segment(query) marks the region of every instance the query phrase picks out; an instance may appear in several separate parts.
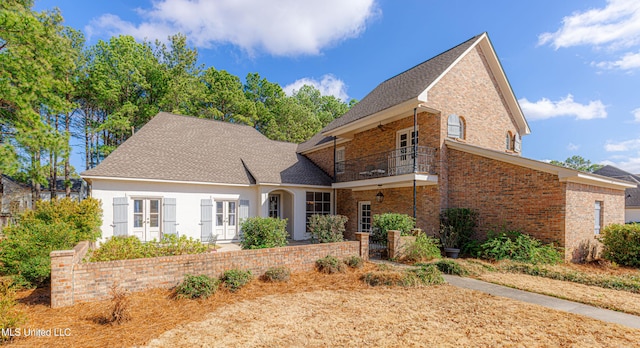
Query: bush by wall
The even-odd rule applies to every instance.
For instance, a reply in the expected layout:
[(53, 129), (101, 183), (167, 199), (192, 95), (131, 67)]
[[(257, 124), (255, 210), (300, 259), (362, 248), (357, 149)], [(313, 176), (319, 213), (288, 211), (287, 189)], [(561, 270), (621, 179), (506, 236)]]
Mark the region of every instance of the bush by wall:
[(420, 233), (416, 238), (415, 242), (411, 243), (403, 252), (405, 260), (412, 262), (427, 261), (437, 258), (441, 256), (438, 240), (432, 237), (428, 236), (424, 233)]
[(340, 273), (344, 273), (346, 270), (346, 266), (344, 262), (336, 257), (331, 255), (327, 255), (327, 256), (316, 261), (316, 267), (319, 272), (329, 274)]
[(93, 251), (89, 259), (90, 262), (94, 262), (120, 260), (166, 256), (171, 256), (189, 254), (197, 254), (209, 251), (209, 246), (203, 244), (198, 240), (186, 236), (164, 235), (160, 242), (153, 241), (144, 243), (134, 236), (120, 237), (122, 236), (111, 237), (101, 244), (99, 248)]
[(409, 215), (394, 213), (387, 213), (383, 214), (374, 214), (372, 225), (373, 232), (370, 239), (374, 242), (387, 241), (387, 230), (397, 230), (401, 231), (401, 235), (410, 235), (411, 230), (415, 228), (415, 219)]
[(3, 278), (0, 278), (0, 343), (11, 340), (12, 337), (8, 335), (9, 330), (18, 328), (27, 320), (23, 313), (15, 308), (17, 302), (15, 296), (15, 290), (12, 286), (12, 281), (7, 277)]
[(262, 277), (263, 280), (269, 282), (285, 282), (289, 281), (291, 273), (290, 269), (286, 267), (271, 267), (266, 271)]
[(231, 292), (236, 292), (250, 282), (253, 278), (252, 272), (249, 270), (244, 271), (237, 269), (232, 269), (224, 272), (221, 280), (226, 288)]
[(440, 217), (441, 231), (440, 229), (441, 242), (446, 247), (463, 249), (473, 238), (477, 224), (478, 213), (472, 209), (464, 208), (449, 208), (441, 212)]
[(205, 299), (214, 294), (217, 290), (220, 283), (218, 279), (204, 275), (192, 275), (186, 274), (184, 279), (176, 288), (176, 294), (178, 298), (189, 298), (187, 299), (201, 298)]
[(41, 284), (47, 281), (50, 275), (50, 262), (49, 253), (54, 250), (72, 249), (80, 240), (94, 241), (100, 236), (101, 216), (102, 212), (99, 201), (92, 199), (87, 199), (79, 203), (68, 199), (62, 199), (49, 202), (39, 202), (34, 210), (29, 210), (18, 216), (18, 224), (3, 228), (4, 239), (0, 240), (0, 275), (15, 275), (17, 282), (33, 286)]
[(321, 243), (342, 242), (344, 239), (345, 225), (348, 219), (346, 216), (340, 215), (325, 215), (315, 214), (310, 217), (309, 224), (309, 233), (311, 234), (311, 238), (314, 243)]
[(614, 224), (606, 226), (603, 230), (600, 240), (604, 246), (602, 256), (606, 259), (622, 265), (634, 267), (640, 267), (640, 224)]
[(555, 264), (563, 261), (562, 255), (558, 249), (551, 244), (547, 245), (543, 245), (540, 241), (530, 236), (514, 230), (514, 231), (503, 230), (501, 233), (489, 232), (487, 241), (480, 245), (480, 249), (479, 256), (486, 259), (495, 260), (509, 259), (515, 261), (538, 264)]
[(287, 234), (286, 229), (287, 219), (279, 219), (268, 217), (252, 217), (247, 219), (243, 222), (241, 227), (243, 232), (241, 243), (242, 249), (258, 249), (265, 248), (282, 247), (287, 245)]

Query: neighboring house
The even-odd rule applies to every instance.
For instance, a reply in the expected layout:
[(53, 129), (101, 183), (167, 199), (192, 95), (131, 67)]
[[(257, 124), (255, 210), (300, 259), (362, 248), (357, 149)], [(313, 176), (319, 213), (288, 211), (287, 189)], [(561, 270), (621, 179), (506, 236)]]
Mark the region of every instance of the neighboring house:
[(640, 175), (632, 174), (611, 165), (607, 165), (598, 170), (594, 171), (594, 174), (605, 176), (628, 181), (636, 185), (634, 188), (627, 188), (625, 191), (625, 223), (640, 222), (640, 189), (637, 185), (640, 185)]
[(145, 241), (159, 239), (163, 233), (186, 235), (207, 242), (214, 236), (218, 241), (238, 241), (240, 233), (239, 224), (242, 219), (252, 216), (270, 216), (288, 219), (287, 230), (293, 240), (306, 239), (306, 217), (313, 213), (331, 213), (331, 178), (309, 160), (296, 152), (296, 144), (273, 141), (268, 139), (252, 127), (161, 112), (119, 147), (97, 166), (80, 174), (91, 184), (92, 197), (102, 200), (103, 214), (102, 239), (117, 235), (134, 235)]
[(103, 238), (115, 235), (136, 235), (145, 240), (157, 238), (163, 233), (179, 233), (207, 240), (213, 235), (222, 240), (238, 240), (238, 220), (250, 216), (278, 216), (289, 218), (288, 230), (294, 239), (307, 239), (306, 220), (312, 214), (338, 213), (348, 217), (346, 237), (353, 238), (356, 231), (370, 231), (374, 214), (397, 212), (415, 216), (419, 227), (430, 233), (438, 232), (440, 211), (452, 207), (472, 208), (479, 212), (481, 234), (504, 225), (530, 234), (547, 242), (555, 241), (567, 247), (569, 259), (584, 245), (589, 245), (605, 224), (623, 222), (624, 189), (634, 186), (624, 181), (576, 171), (521, 157), (523, 136), (531, 132), (486, 33), (477, 36), (380, 84), (348, 112), (331, 123), (307, 142), (297, 145), (268, 140), (251, 127), (160, 113), (95, 168), (81, 174), (92, 186), (92, 196), (102, 200), (104, 212)]
[(331, 123), (309, 141), (300, 145), (297, 150), (329, 173), (335, 173), (336, 212), (349, 218), (347, 230), (350, 238), (355, 231), (370, 231), (372, 215), (387, 212), (405, 213), (416, 217), (417, 225), (430, 233), (437, 233), (439, 226), (439, 214), (443, 209), (456, 207), (476, 209), (479, 213), (479, 229), (481, 234), (506, 226), (532, 235), (546, 242), (555, 242), (567, 247), (567, 258), (578, 258), (582, 248), (593, 243), (602, 225), (623, 222), (624, 190), (632, 186), (626, 182), (564, 168), (521, 157), (522, 149), (521, 137), (531, 132), (488, 37), (484, 33), (381, 83), (347, 113)]
[[(0, 227), (7, 225), (15, 215), (24, 211), (32, 208), (32, 189), (31, 185), (22, 183), (9, 176), (2, 174), (0, 184)], [(87, 185), (85, 181), (81, 179), (70, 179), (71, 183), (71, 199), (80, 201), (88, 196)], [(62, 198), (66, 197), (64, 179), (57, 179), (57, 197)], [(50, 199), (51, 193), (47, 186), (41, 189), (40, 198), (45, 201)]]

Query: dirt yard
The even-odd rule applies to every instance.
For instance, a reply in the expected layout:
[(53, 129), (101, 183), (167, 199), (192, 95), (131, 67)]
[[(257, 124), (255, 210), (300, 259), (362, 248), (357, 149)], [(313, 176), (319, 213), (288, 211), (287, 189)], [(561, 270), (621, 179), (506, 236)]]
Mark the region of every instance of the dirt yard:
[(110, 301), (75, 305), (67, 308), (53, 309), (48, 307), (46, 291), (22, 292), (20, 305), (30, 320), (23, 328), (58, 330), (70, 336), (21, 337), (8, 345), (12, 347), (125, 347), (147, 345), (154, 347), (200, 347), (327, 346), (573, 346), (579, 347), (618, 346), (633, 346), (640, 342), (640, 331), (583, 317), (445, 285), (433, 287), (408, 289), (383, 287), (371, 289), (359, 279), (364, 272), (376, 266), (368, 264), (366, 269), (335, 275), (325, 275), (314, 272), (294, 274), (288, 283), (275, 284), (254, 280), (250, 285), (236, 293), (220, 291), (208, 300), (201, 301), (173, 299), (170, 291), (156, 289), (130, 295), (132, 320), (121, 325), (105, 324), (111, 305)]

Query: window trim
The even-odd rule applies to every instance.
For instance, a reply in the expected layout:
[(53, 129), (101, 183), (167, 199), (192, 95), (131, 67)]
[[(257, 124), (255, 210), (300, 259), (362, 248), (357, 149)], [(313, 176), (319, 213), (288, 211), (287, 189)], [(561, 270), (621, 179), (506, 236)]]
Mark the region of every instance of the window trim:
[[(345, 146), (336, 148), (336, 157), (335, 161), (336, 171), (337, 174), (343, 174), (345, 171)], [(340, 161), (338, 154), (342, 152), (342, 158)]]
[(506, 151), (513, 151), (514, 144), (513, 141), (514, 140), (513, 135), (511, 131), (507, 131), (506, 133), (505, 144), (506, 148), (505, 146)]
[[(324, 215), (331, 215), (333, 210), (332, 196), (331, 192), (321, 191), (305, 191), (305, 198), (306, 202), (305, 211), (305, 221), (308, 228), (309, 223), (309, 219), (311, 215), (319, 214)], [(315, 204), (321, 204), (323, 207), (318, 213), (315, 208)], [(314, 197), (313, 201), (308, 200), (307, 197), (312, 192)], [(324, 210), (324, 203), (329, 203), (329, 210), (327, 211)], [(321, 200), (319, 201), (315, 199), (317, 193), (321, 193)], [(309, 205), (313, 205), (314, 207), (313, 211), (309, 211)], [(328, 194), (328, 200), (324, 200), (325, 194)]]

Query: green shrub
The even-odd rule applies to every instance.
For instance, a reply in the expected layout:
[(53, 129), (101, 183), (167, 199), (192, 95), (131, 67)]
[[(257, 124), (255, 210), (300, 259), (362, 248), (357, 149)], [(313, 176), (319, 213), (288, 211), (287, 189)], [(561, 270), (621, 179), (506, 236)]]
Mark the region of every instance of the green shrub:
[(199, 240), (184, 236), (177, 237), (176, 235), (164, 235), (160, 242), (153, 241), (144, 243), (134, 236), (118, 236), (107, 239), (98, 249), (94, 250), (88, 260), (94, 262), (143, 258), (189, 254), (195, 254), (207, 252), (210, 248), (206, 245), (202, 244)]
[(18, 281), (32, 286), (46, 283), (50, 276), (50, 252), (54, 250), (63, 250), (72, 249), (79, 242), (83, 240), (95, 241), (100, 235), (101, 213), (100, 202), (94, 199), (88, 199), (79, 203), (68, 199), (61, 199), (48, 202), (39, 202), (34, 210), (29, 210), (19, 215), (17, 224), (3, 228), (4, 237), (0, 242), (0, 274), (15, 275)]
[(403, 252), (404, 254), (403, 256), (405, 260), (413, 262), (428, 261), (437, 258), (441, 256), (438, 240), (423, 233), (420, 233), (416, 238), (415, 242), (411, 243)]
[(314, 243), (322, 243), (341, 242), (344, 240), (345, 224), (347, 222), (348, 218), (342, 215), (323, 215), (315, 214), (310, 217), (309, 224), (309, 233), (311, 234), (311, 238)]
[(242, 249), (256, 249), (287, 246), (287, 234), (286, 229), (287, 219), (279, 219), (268, 217), (252, 217), (247, 219), (243, 222), (241, 227), (243, 232), (241, 243)]
[(319, 272), (329, 274), (340, 273), (344, 273), (346, 270), (346, 266), (343, 261), (334, 256), (329, 255), (316, 261), (316, 267)]
[(405, 275), (402, 280), (402, 285), (406, 287), (410, 287), (434, 285), (443, 284), (445, 281), (441, 273), (436, 266), (432, 264), (423, 265), (416, 269), (409, 269), (405, 271)]
[(473, 238), (477, 224), (478, 214), (476, 211), (466, 208), (448, 208), (441, 212), (440, 217), (441, 231), (441, 240), (444, 247), (451, 248), (458, 248), (463, 249)]
[(364, 265), (364, 261), (361, 257), (357, 256), (351, 256), (344, 259), (344, 264), (351, 268), (362, 268)]
[(399, 230), (402, 235), (410, 235), (411, 230), (415, 228), (415, 219), (409, 215), (394, 213), (386, 213), (384, 214), (375, 214), (373, 217), (372, 227), (373, 231), (371, 238), (372, 242), (385, 242), (387, 239), (387, 230)]
[(224, 272), (221, 280), (226, 288), (231, 292), (235, 292), (239, 290), (251, 281), (253, 278), (252, 272), (250, 270), (244, 271), (237, 269), (232, 269)]
[(268, 269), (262, 277), (264, 281), (273, 282), (286, 282), (290, 279), (291, 271), (286, 267), (273, 267)]
[(457, 262), (449, 259), (440, 260), (435, 263), (436, 266), (442, 273), (452, 275), (464, 276), (469, 274), (469, 271), (464, 268)]
[(640, 267), (640, 224), (614, 224), (606, 226), (603, 230), (600, 240), (604, 246), (602, 256), (606, 259), (621, 265), (636, 267)]
[(22, 312), (15, 308), (16, 304), (15, 291), (11, 280), (9, 277), (0, 278), (0, 343), (4, 341), (8, 341), (12, 339), (12, 336), (7, 335), (10, 331), (17, 328), (21, 325), (26, 322), (26, 317)]
[(480, 257), (487, 259), (494, 260), (511, 259), (509, 260), (538, 264), (555, 264), (563, 261), (563, 256), (552, 244), (544, 245), (538, 240), (530, 236), (517, 231), (504, 231), (497, 234), (493, 232), (489, 232), (489, 238), (480, 247)]
[(212, 295), (217, 291), (220, 282), (215, 278), (210, 277), (206, 275), (198, 275), (198, 276), (186, 274), (183, 281), (176, 287), (176, 294), (178, 298), (189, 298), (187, 299), (201, 298), (205, 299)]

